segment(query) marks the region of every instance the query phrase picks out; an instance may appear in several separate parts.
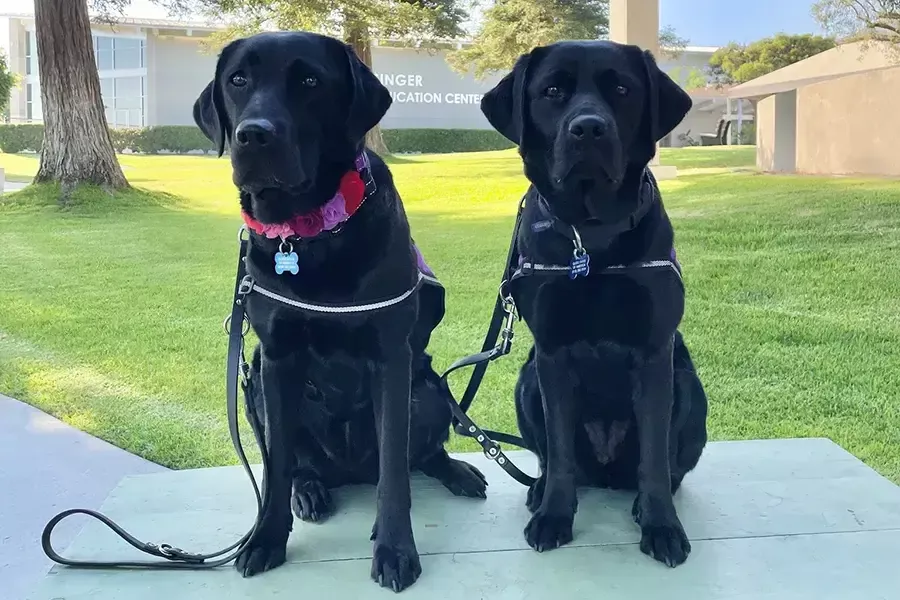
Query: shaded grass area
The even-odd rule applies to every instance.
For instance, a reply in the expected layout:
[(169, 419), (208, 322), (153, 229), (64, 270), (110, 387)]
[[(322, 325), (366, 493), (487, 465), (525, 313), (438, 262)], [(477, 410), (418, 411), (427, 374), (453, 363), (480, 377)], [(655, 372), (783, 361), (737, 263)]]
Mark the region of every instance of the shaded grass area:
[[(221, 325), (231, 299), (239, 219), (226, 158), (122, 156), (127, 175), (139, 189), (114, 196), (87, 189), (66, 209), (59, 208), (52, 188), (31, 188), (0, 200), (0, 278), (0, 392), (23, 399), (107, 440), (171, 467), (191, 467), (234, 463), (224, 415), (224, 367), (226, 340)], [(833, 439), (894, 480), (900, 482), (900, 293), (900, 188), (896, 182), (700, 172), (662, 183), (665, 202), (673, 221), (689, 296), (683, 329), (710, 397), (710, 432), (714, 440), (824, 435)], [(410, 216), (416, 241), (448, 289), (448, 314), (432, 340), (438, 368), (480, 348), (509, 240), (516, 203), (526, 186), (514, 151), (471, 154), (407, 157), (392, 161), (392, 169)], [(511, 389), (530, 340), (520, 324), (513, 354), (491, 366), (473, 412), (485, 427), (515, 431)], [(661, 161), (684, 169), (746, 166), (745, 149), (715, 150), (718, 164), (696, 147), (664, 153)], [(0, 155), (0, 166), (21, 174), (36, 164), (32, 158)], [(452, 381), (459, 392), (466, 381), (462, 375)], [(453, 448), (474, 448), (454, 438)]]

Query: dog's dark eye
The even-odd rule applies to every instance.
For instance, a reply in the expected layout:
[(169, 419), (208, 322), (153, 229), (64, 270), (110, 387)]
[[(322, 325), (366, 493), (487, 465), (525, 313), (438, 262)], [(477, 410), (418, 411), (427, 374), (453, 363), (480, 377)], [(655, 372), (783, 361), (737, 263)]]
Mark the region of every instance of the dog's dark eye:
[(544, 95), (548, 98), (555, 99), (560, 98), (563, 94), (561, 90), (556, 86), (548, 86), (544, 91)]
[(629, 91), (627, 87), (620, 85), (616, 87), (616, 93), (621, 96), (625, 96), (627, 95)]
[(232, 75), (230, 79), (231, 84), (237, 87), (244, 87), (247, 83), (247, 79), (243, 73), (237, 72)]
[(303, 84), (307, 87), (308, 87), (312, 88), (317, 86), (318, 84), (318, 79), (315, 77), (311, 76), (304, 78)]

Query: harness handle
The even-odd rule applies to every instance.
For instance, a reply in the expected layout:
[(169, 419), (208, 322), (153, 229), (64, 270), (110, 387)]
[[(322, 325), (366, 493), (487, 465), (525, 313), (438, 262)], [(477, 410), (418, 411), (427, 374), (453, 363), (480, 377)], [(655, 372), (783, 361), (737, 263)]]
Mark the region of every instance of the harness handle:
[[(243, 235), (243, 226), (239, 234), (240, 248), (232, 311), (225, 321), (225, 328), (229, 338), (227, 361), (226, 401), (228, 421), (232, 442), (242, 465), (251, 482), (257, 502), (257, 514), (252, 528), (237, 541), (224, 549), (208, 554), (195, 554), (166, 543), (154, 543), (141, 541), (110, 518), (97, 511), (86, 509), (70, 509), (59, 513), (45, 525), (41, 538), (42, 549), (48, 558), (61, 565), (85, 568), (148, 568), (171, 569), (211, 569), (227, 564), (240, 556), (258, 533), (262, 516), (270, 501), (270, 495), (266, 489), (261, 492), (246, 455), (240, 437), (238, 406), (238, 391), (239, 383), (245, 394), (249, 393), (249, 368), (244, 355), (245, 318), (244, 298), (249, 290), (244, 290), (241, 284), (246, 273), (246, 259), (249, 242)], [(164, 560), (158, 561), (91, 561), (66, 558), (59, 554), (53, 546), (51, 536), (56, 526), (65, 519), (76, 514), (82, 514), (100, 521), (131, 546), (144, 553)], [(269, 461), (264, 442), (258, 435), (261, 427), (255, 411), (246, 411), (262, 456), (263, 482), (267, 477)]]

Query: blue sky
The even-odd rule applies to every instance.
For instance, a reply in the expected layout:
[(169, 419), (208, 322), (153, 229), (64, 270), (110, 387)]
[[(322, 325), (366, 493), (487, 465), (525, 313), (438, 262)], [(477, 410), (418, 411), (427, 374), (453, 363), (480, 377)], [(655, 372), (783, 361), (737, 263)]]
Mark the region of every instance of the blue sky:
[(812, 0), (752, 0), (748, 2), (740, 2), (733, 0), (660, 0), (660, 21), (662, 26), (671, 25), (680, 36), (688, 39), (691, 46), (720, 46), (732, 41), (746, 43), (781, 32), (790, 33), (822, 33), (811, 15)]

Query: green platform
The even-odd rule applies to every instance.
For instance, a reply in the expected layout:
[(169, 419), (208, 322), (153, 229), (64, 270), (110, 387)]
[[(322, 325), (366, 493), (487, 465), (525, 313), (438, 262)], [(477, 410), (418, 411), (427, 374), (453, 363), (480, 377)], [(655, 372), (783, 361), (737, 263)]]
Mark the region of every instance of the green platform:
[[(900, 489), (827, 439), (714, 443), (709, 446), (697, 470), (688, 476), (675, 501), (694, 550), (686, 564), (672, 570), (639, 553), (639, 531), (629, 516), (633, 495), (595, 490), (581, 492), (573, 545), (540, 555), (526, 546), (521, 532), (529, 517), (524, 505), (525, 489), (479, 455), (466, 456), (489, 476), (488, 500), (455, 499), (433, 481), (415, 477), (412, 520), (424, 571), (418, 583), (401, 595), (407, 599), (493, 600), (574, 598), (648, 600), (900, 600)], [(311, 600), (356, 600), (393, 597), (369, 580), (371, 545), (368, 538), (374, 515), (374, 491), (365, 487), (337, 491), (338, 514), (322, 525), (296, 524), (288, 547), (288, 564), (252, 579), (242, 579), (230, 566), (211, 572), (135, 571), (93, 571), (55, 567), (29, 599), (34, 600), (134, 600), (292, 598)], [(252, 522), (254, 502), (248, 483), (239, 468), (221, 468), (127, 477), (104, 503), (103, 510), (143, 539), (165, 542), (199, 553), (217, 549), (239, 537)], [(99, 526), (88, 524), (67, 552), (81, 558), (141, 557)], [(530, 454), (513, 455), (531, 468)]]

